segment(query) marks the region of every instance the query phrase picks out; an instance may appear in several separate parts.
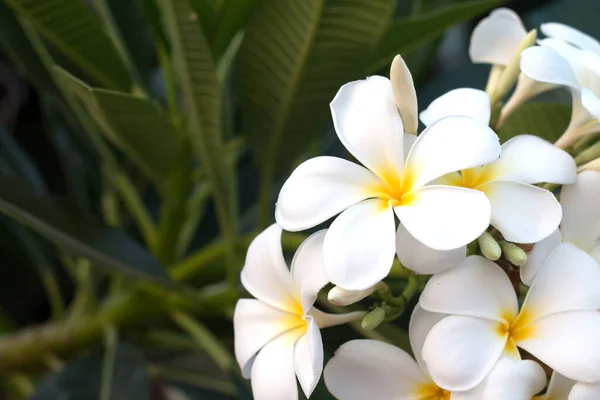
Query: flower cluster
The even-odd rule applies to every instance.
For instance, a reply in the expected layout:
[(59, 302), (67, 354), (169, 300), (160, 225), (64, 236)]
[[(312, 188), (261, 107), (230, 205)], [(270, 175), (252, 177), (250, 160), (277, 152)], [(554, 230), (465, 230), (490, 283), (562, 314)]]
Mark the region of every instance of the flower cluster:
[[(329, 156), (312, 158), (299, 165), (283, 185), (276, 204), (276, 223), (257, 236), (249, 247), (241, 278), (243, 286), (256, 298), (239, 300), (234, 317), (236, 358), (257, 399), (298, 399), (297, 380), (308, 398), (323, 375), (329, 392), (340, 400), (385, 399), (443, 400), (510, 399), (582, 400), (600, 399), (600, 173), (590, 164), (577, 169), (572, 146), (589, 144), (589, 138), (600, 131), (600, 42), (568, 26), (555, 23), (543, 24), (541, 30), (547, 37), (536, 42), (536, 30), (528, 34), (516, 13), (500, 8), (481, 21), (472, 35), (470, 51), (472, 62), (492, 64), (487, 89), (459, 88), (442, 95), (419, 114), (412, 76), (400, 55), (393, 60), (389, 78), (374, 76), (342, 86), (330, 105), (335, 130), (340, 140), (356, 162)], [(534, 95), (561, 85), (573, 93), (573, 111), (570, 125), (555, 145), (525, 132), (501, 144), (496, 131), (517, 108)], [(410, 318), (409, 334), (413, 357), (404, 350), (377, 340), (353, 340), (341, 346), (323, 371), (324, 357), (320, 329), (354, 321), (371, 330), (384, 320), (393, 320), (403, 312), (413, 294), (422, 292)], [(298, 249), (288, 270), (281, 246), (281, 232), (308, 230), (333, 218), (330, 226), (309, 236)], [(325, 306), (354, 304), (369, 295), (377, 299), (370, 310), (328, 315), (313, 306), (318, 299)], [(395, 269), (409, 279), (401, 296), (395, 296), (383, 281)], [(329, 283), (334, 284), (326, 298), (319, 298), (319, 293)], [(426, 128), (417, 136), (419, 119)], [(505, 105), (501, 102), (515, 86)]]

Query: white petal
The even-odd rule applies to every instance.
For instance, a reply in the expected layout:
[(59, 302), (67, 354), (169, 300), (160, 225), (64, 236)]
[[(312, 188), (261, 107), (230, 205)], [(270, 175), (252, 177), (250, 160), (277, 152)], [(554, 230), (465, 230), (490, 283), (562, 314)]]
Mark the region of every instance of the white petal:
[(427, 369), (422, 357), (422, 349), (427, 336), (431, 330), (439, 321), (447, 316), (447, 314), (435, 313), (424, 310), (418, 303), (413, 310), (409, 325), (409, 335), (411, 347), (416, 360), (419, 366), (424, 373), (427, 373)]
[(297, 323), (294, 325), (293, 321), (300, 322), (300, 318), (295, 318), (290, 314), (271, 307), (257, 300), (249, 299), (241, 299), (237, 302), (233, 320), (234, 324), (235, 357), (246, 377), (249, 377), (249, 370), (248, 366), (249, 362), (258, 351), (267, 343), (284, 332), (297, 327)]
[(469, 88), (459, 88), (450, 91), (439, 97), (432, 102), (429, 107), (420, 113), (420, 118), (423, 123), (428, 126), (441, 119), (450, 116), (466, 116), (477, 120), (486, 125), (489, 125), (490, 115), (490, 100), (488, 95), (485, 91)]
[(587, 250), (593, 247), (600, 236), (600, 172), (590, 170), (579, 173), (575, 184), (562, 187), (560, 200), (563, 210), (563, 218), (561, 224), (561, 229), (565, 241), (572, 242), (582, 249)]
[(540, 30), (547, 36), (573, 44), (583, 50), (588, 50), (600, 55), (600, 44), (596, 39), (574, 28), (564, 24), (558, 23), (546, 23), (541, 25)]
[(300, 295), (302, 306), (305, 314), (312, 307), (317, 298), (319, 292), (329, 281), (327, 277), (323, 263), (323, 242), (326, 234), (326, 230), (321, 230), (308, 237), (300, 246), (294, 256), (291, 266), (291, 272), (296, 288)]
[(561, 85), (577, 89), (579, 84), (574, 72), (566, 59), (553, 49), (546, 46), (535, 46), (525, 49), (521, 54), (521, 58), (520, 63), (521, 71), (532, 79), (541, 82), (552, 84)]
[(313, 307), (308, 314), (313, 317), (320, 329), (345, 324), (362, 318), (365, 314), (365, 312), (361, 311), (339, 314), (331, 314), (323, 312), (318, 309)]
[(594, 383), (587, 383), (579, 382), (574, 385), (569, 395), (568, 400), (595, 400), (600, 398), (600, 382)]
[(551, 376), (549, 384), (545, 394), (540, 399), (547, 400), (560, 400), (567, 399), (572, 388), (575, 382), (561, 375), (554, 371)]
[(502, 145), (502, 152), (498, 160), (483, 168), (488, 171), (497, 179), (506, 180), (512, 180), (532, 184), (546, 182), (565, 184), (570, 184), (575, 182), (577, 174), (575, 161), (567, 152), (538, 137), (530, 135), (520, 135), (514, 137)]
[(535, 243), (545, 238), (558, 228), (562, 215), (562, 210), (558, 201), (550, 191), (519, 182), (498, 180), (482, 185), (478, 188), (486, 194), (491, 204), (491, 225), (500, 231), (506, 240), (515, 243)]
[(396, 104), (401, 116), (402, 121), (404, 125), (404, 131), (410, 134), (416, 134), (418, 129), (418, 117), (417, 119), (418, 109), (417, 98), (411, 73), (403, 59), (400, 55), (396, 55), (392, 62), (390, 72), (390, 78), (392, 85)]
[(307, 229), (323, 222), (353, 205), (369, 197), (370, 193), (367, 188), (381, 184), (380, 180), (365, 168), (343, 159), (323, 156), (310, 159), (298, 166), (283, 185), (277, 201), (275, 215), (278, 224), (288, 231), (297, 231)]
[(590, 256), (596, 260), (596, 262), (600, 264), (600, 240), (596, 242), (596, 243), (592, 248), (592, 249), (588, 251), (588, 254), (590, 254)]
[(299, 339), (296, 343), (294, 355), (294, 363), (295, 371), (303, 391), (308, 399), (318, 383), (323, 370), (323, 345), (319, 328), (313, 318), (307, 316), (308, 328), (306, 334)]
[(600, 77), (598, 69), (600, 66), (600, 56), (588, 51), (583, 51), (562, 41), (555, 39), (546, 39), (538, 41), (542, 47), (550, 47), (563, 57), (569, 64), (575, 75), (578, 82), (578, 86), (582, 87), (589, 88), (595, 91), (600, 88)]
[(425, 310), (433, 312), (485, 318), (501, 321), (501, 316), (516, 316), (518, 309), (517, 299), (510, 281), (502, 269), (494, 263), (480, 256), (470, 256), (457, 267), (433, 276), (428, 282), (420, 298), (420, 304)]
[(451, 116), (442, 119), (427, 127), (418, 137), (407, 158), (403, 174), (403, 180), (408, 179), (411, 185), (406, 187), (418, 188), (448, 173), (478, 166), (494, 161), (500, 154), (501, 148), (496, 134), (487, 125), (469, 117), (461, 116)]
[(352, 290), (360, 290), (367, 289), (383, 279), (389, 272), (393, 261), (395, 250), (395, 223), (392, 209), (383, 200), (371, 199), (362, 202), (349, 208), (334, 220), (327, 232), (324, 243), (324, 261), (327, 274), (332, 283), (345, 289)]
[(507, 65), (518, 49), (520, 43), (525, 37), (527, 33), (518, 15), (513, 11), (505, 8), (501, 8), (492, 12), (477, 25), (472, 34), (469, 50), (469, 54), (473, 63), (484, 63), (500, 65)]
[(403, 148), (404, 152), (404, 159), (406, 159), (409, 153), (417, 139), (417, 135), (415, 134), (411, 134), (405, 133), (404, 136)]
[(421, 385), (427, 384), (429, 380), (420, 370), (415, 361), (404, 351), (394, 346), (375, 340), (354, 340), (344, 344), (336, 351), (334, 356), (326, 366), (324, 376), (327, 387), (334, 396), (341, 400), (363, 400), (367, 399), (388, 400), (404, 399), (411, 400), (416, 400), (420, 398), (416, 393)]
[(366, 167), (381, 176), (392, 171), (401, 171), (403, 160), (403, 126), (401, 118), (396, 107), (392, 85), (389, 79), (379, 76), (372, 76), (364, 80), (351, 82), (341, 87), (330, 105), (334, 126), (340, 140), (349, 152)]
[(600, 119), (600, 99), (597, 94), (593, 92), (587, 88), (582, 88), (581, 98), (582, 104), (589, 113), (597, 119)]
[(443, 319), (432, 328), (424, 343), (422, 354), (428, 371), (434, 382), (444, 389), (451, 391), (461, 391), (471, 389), (480, 383), (490, 372), (500, 357), (506, 344), (506, 335), (500, 335), (497, 331), (498, 322), (476, 318), (459, 316), (450, 316)]
[(256, 357), (251, 374), (251, 383), (254, 400), (276, 400), (287, 399), (294, 400), (298, 398), (298, 394), (295, 374), (294, 369), (294, 349), (296, 341), (302, 336), (304, 329), (296, 329), (278, 337), (265, 346)]
[(241, 273), (241, 280), (244, 287), (256, 298), (276, 308), (293, 313), (298, 311), (296, 293), (292, 278), (284, 259), (281, 244), (281, 236), (282, 230), (280, 226), (273, 224), (262, 232), (253, 240), (248, 249), (244, 266)]
[(453, 250), (441, 251), (432, 249), (426, 246), (414, 238), (401, 223), (397, 229), (396, 244), (396, 251), (399, 259), (402, 265), (420, 274), (434, 274), (450, 268), (457, 265), (466, 258), (466, 245)]
[(460, 187), (442, 186), (426, 186), (409, 194), (411, 201), (393, 208), (401, 222), (414, 238), (430, 248), (438, 250), (449, 250), (458, 248), (467, 244), (476, 239), (489, 226), (491, 211), (490, 203), (484, 194), (479, 191)]
[(600, 311), (575, 311), (573, 312), (565, 312), (551, 315), (536, 321), (534, 333), (525, 339), (518, 341), (517, 345), (527, 351), (557, 372), (571, 379), (591, 383), (600, 381), (600, 347), (597, 342), (600, 335)]
[(341, 288), (337, 286), (333, 287), (328, 293), (328, 301), (332, 304), (340, 306), (347, 306), (358, 302), (375, 292), (379, 288), (375, 285), (363, 290), (348, 290)]
[(533, 282), (527, 295), (522, 308), (528, 310), (532, 319), (566, 311), (581, 310), (593, 310), (600, 309), (600, 267), (590, 255), (569, 243), (562, 243), (549, 255)]
[(546, 376), (542, 367), (538, 364), (530, 360), (516, 360), (506, 357), (502, 357), (485, 380), (479, 385), (473, 389), (466, 392), (453, 392), (451, 398), (453, 400), (479, 400), (483, 399), (488, 400), (531, 400), (533, 396), (541, 391), (546, 385)]
[(522, 282), (529, 287), (533, 280), (552, 251), (561, 243), (562, 239), (561, 232), (557, 229), (550, 235), (534, 245), (533, 249), (528, 254), (527, 261), (525, 265), (520, 268), (520, 274)]

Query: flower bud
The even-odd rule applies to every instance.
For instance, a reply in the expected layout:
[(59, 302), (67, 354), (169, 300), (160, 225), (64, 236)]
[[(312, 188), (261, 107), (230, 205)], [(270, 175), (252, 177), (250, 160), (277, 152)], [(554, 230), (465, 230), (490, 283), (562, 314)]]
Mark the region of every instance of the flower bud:
[(500, 244), (503, 253), (506, 259), (513, 264), (520, 267), (524, 265), (527, 261), (527, 253), (522, 249), (514, 244), (505, 241), (501, 241)]
[(600, 157), (596, 159), (591, 161), (583, 165), (578, 168), (578, 172), (581, 172), (585, 170), (591, 170), (600, 171)]
[(357, 302), (374, 293), (377, 289), (377, 285), (370, 288), (362, 290), (352, 291), (354, 290), (347, 290), (340, 287), (336, 286), (331, 289), (328, 294), (328, 301), (332, 304), (340, 306), (346, 306)]
[(501, 247), (491, 234), (488, 232), (484, 232), (478, 239), (478, 241), (481, 252), (488, 260), (495, 261), (499, 259), (502, 253)]
[(384, 308), (378, 307), (371, 311), (362, 318), (361, 324), (362, 328), (366, 330), (371, 330), (376, 328), (384, 321), (386, 314)]

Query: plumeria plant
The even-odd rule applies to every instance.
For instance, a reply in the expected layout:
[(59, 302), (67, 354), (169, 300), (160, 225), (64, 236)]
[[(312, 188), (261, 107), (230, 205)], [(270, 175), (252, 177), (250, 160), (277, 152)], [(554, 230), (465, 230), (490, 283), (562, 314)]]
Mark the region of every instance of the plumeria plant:
[[(491, 12), (473, 31), (469, 52), (473, 62), (492, 64), (486, 89), (456, 88), (434, 100), (420, 114), (412, 76), (401, 54), (393, 58), (389, 77), (372, 76), (342, 85), (329, 105), (337, 137), (355, 161), (325, 156), (311, 158), (299, 165), (284, 182), (276, 203), (275, 224), (259, 235), (249, 247), (241, 283), (257, 300), (240, 300), (234, 313), (236, 356), (257, 400), (298, 399), (296, 376), (306, 397), (310, 397), (322, 374), (329, 393), (340, 400), (385, 399), (425, 400), (500, 399), (594, 400), (600, 398), (600, 174), (597, 161), (581, 162), (581, 156), (594, 151), (600, 127), (600, 42), (576, 29), (559, 23), (542, 24), (540, 39), (536, 30), (527, 31), (517, 14), (505, 7)], [(524, 132), (514, 132), (511, 139), (501, 143), (496, 132), (532, 97), (558, 86), (570, 90), (573, 101), (571, 121), (555, 144)], [(364, 338), (343, 344), (325, 365), (319, 328), (359, 321)], [(382, 324), (410, 313), (409, 342), (400, 348), (369, 334)], [(325, 228), (305, 239), (287, 270), (279, 242), (281, 229), (297, 233), (317, 226)], [(341, 313), (333, 318), (313, 307), (314, 300)], [(390, 283), (400, 278), (404, 283), (398, 288)], [(426, 128), (418, 133), (418, 118)]]

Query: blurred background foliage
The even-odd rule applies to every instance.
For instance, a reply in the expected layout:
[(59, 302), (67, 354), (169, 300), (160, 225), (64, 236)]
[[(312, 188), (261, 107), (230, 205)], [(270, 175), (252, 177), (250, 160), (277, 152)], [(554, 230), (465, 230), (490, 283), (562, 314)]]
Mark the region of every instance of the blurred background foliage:
[[(501, 4), (521, 13), (529, 29), (547, 21), (561, 21), (600, 38), (600, 3), (594, 0), (371, 0), (0, 0), (0, 253), (0, 399), (202, 399), (251, 398), (248, 383), (241, 379), (232, 355), (232, 314), (236, 299), (245, 295), (237, 283), (246, 247), (257, 232), (273, 222), (274, 201), (283, 180), (298, 163), (317, 154), (347, 155), (338, 143), (330, 119), (328, 103), (342, 84), (373, 74), (386, 75), (393, 56), (400, 52), (407, 60), (417, 85), (420, 109), (446, 91), (460, 86), (484, 88), (489, 67), (470, 64), (467, 51), (470, 32), (478, 20)], [(565, 129), (570, 115), (569, 96), (555, 90), (514, 114), (499, 133), (503, 140), (517, 133), (533, 133), (552, 140)], [(406, 317), (367, 333), (358, 326), (338, 327), (323, 332), (327, 359), (345, 340), (365, 335), (406, 347)], [(284, 237), (284, 250), (292, 253), (305, 236), (290, 233)], [(321, 383), (313, 399), (331, 399)], [(405, 283), (399, 278), (393, 285), (402, 288)]]

